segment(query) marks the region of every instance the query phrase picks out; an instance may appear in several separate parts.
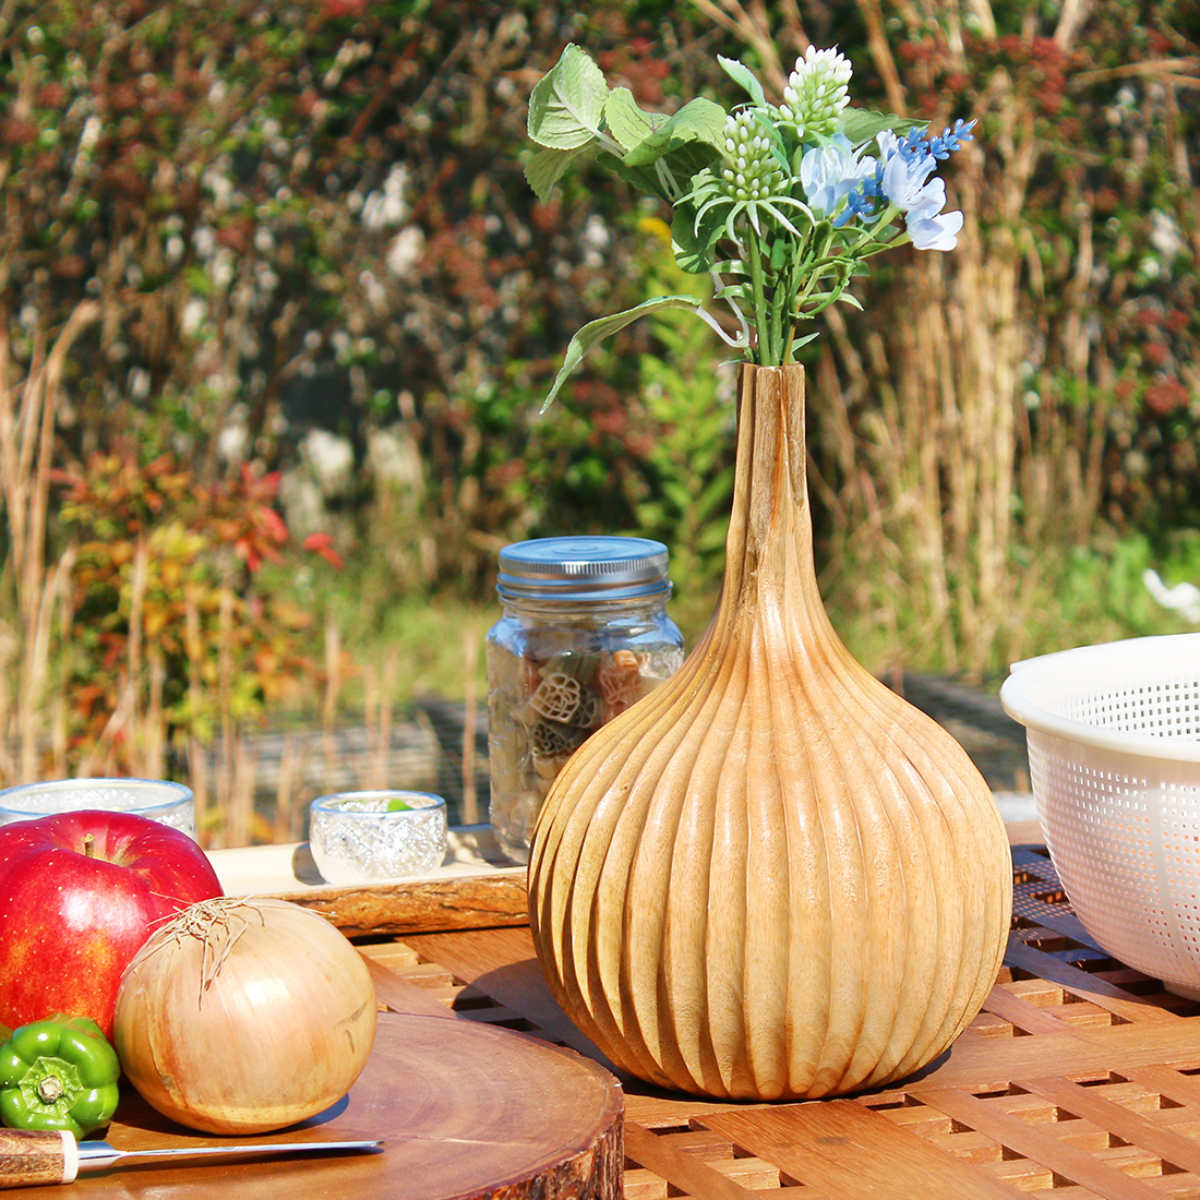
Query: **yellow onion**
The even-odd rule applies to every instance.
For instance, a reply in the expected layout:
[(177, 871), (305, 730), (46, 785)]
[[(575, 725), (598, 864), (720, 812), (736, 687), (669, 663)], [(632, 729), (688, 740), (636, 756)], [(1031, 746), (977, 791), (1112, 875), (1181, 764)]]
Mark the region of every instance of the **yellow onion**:
[(376, 1005), (373, 985), (363, 959), (339, 931), (318, 914), (281, 900), (222, 897), (192, 905), (150, 937), (125, 971), (117, 1001), (114, 1040), (125, 1074), (144, 1099), (159, 1112), (185, 1126), (214, 1133), (250, 1133), (274, 1130), (317, 1114), (343, 1097), (365, 1065), (376, 1033)]

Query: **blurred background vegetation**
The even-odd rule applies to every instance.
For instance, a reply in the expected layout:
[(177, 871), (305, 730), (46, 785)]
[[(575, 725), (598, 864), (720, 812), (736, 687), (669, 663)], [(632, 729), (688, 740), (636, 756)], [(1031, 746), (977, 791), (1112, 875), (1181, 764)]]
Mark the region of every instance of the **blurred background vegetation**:
[(810, 471), (823, 590), (837, 628), (872, 669), (940, 671), (986, 681), (1013, 659), (1071, 644), (1187, 627), (1148, 595), (1141, 573), (1200, 582), (1200, 366), (1196, 357), (1200, 235), (1200, 14), (1193, 0), (690, 0), (597, 0), (582, 11), (545, 0), (51, 1), (0, 4), (0, 556), (0, 782), (79, 773), (180, 775), (211, 797), (245, 797), (232, 817), (215, 805), (207, 830), (216, 841), (296, 833), (291, 815), (264, 829), (234, 750), (239, 734), (263, 724), (333, 727), (349, 712), (381, 738), (415, 696), (477, 700), (498, 548), (516, 538), (580, 531), (646, 533), (671, 545), (675, 617), (694, 638), (716, 599), (733, 449), (733, 368), (703, 325), (668, 319), (632, 329), (593, 357), (547, 416), (537, 408), (569, 336), (589, 318), (691, 286), (672, 264), (659, 211), (600, 172), (569, 177), (550, 204), (538, 205), (522, 178), (526, 97), (567, 41), (578, 41), (647, 108), (670, 110), (698, 92), (735, 103), (715, 55), (743, 57), (777, 87), (807, 44), (837, 45), (855, 61), (852, 99), (943, 123), (977, 116), (976, 141), (949, 166), (948, 194), (967, 219), (955, 254), (892, 257), (859, 291), (867, 313), (833, 312), (809, 353)]

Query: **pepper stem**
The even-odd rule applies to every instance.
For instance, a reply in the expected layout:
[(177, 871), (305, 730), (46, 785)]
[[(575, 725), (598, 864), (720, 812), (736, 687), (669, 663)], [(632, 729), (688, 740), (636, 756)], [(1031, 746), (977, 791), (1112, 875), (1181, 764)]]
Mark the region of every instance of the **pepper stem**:
[(46, 1103), (53, 1103), (62, 1097), (65, 1090), (65, 1084), (59, 1076), (52, 1074), (42, 1077), (37, 1086), (37, 1092), (40, 1099)]

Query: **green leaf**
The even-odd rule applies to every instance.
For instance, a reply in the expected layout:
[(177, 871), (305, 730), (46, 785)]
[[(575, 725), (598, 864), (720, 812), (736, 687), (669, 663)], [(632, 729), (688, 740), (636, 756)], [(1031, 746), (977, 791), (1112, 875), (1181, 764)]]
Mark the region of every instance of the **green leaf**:
[[(689, 180), (713, 161), (716, 153), (712, 148), (700, 142), (681, 144), (658, 161), (634, 167), (627, 166), (626, 161), (606, 152), (598, 154), (597, 162), (613, 172), (639, 190), (673, 205), (687, 189)], [(664, 171), (675, 181), (674, 192), (664, 182), (660, 174)]]
[(669, 119), (666, 115), (642, 110), (637, 104), (630, 89), (622, 87), (611, 90), (604, 104), (603, 115), (610, 133), (625, 151), (632, 150)]
[(717, 299), (730, 300), (753, 301), (754, 293), (750, 284), (746, 283), (728, 285), (717, 290), (713, 297)]
[(543, 413), (550, 407), (564, 383), (578, 367), (587, 353), (605, 338), (610, 337), (642, 317), (667, 309), (684, 309), (699, 314), (704, 312), (703, 306), (696, 300), (686, 296), (662, 296), (649, 299), (630, 309), (589, 322), (577, 332), (568, 345), (563, 362), (541, 407)]
[(597, 163), (609, 170), (638, 190), (671, 204), (673, 198), (653, 168), (638, 168), (632, 170), (626, 167), (621, 159), (607, 152), (600, 152), (597, 157)]
[(727, 504), (732, 481), (732, 471), (724, 470), (716, 475), (702, 490), (698, 498), (689, 498), (689, 506), (694, 506), (699, 513), (709, 515), (715, 510), (723, 509)]
[(722, 68), (749, 94), (756, 105), (765, 108), (767, 104), (763, 87), (753, 72), (740, 61), (727, 58), (718, 54), (718, 61)]
[(681, 204), (675, 208), (671, 228), (673, 253), (680, 268), (689, 274), (704, 274), (713, 267), (712, 252), (720, 237), (722, 226), (719, 214), (710, 209), (701, 220), (699, 232), (695, 231), (695, 210), (692, 204)]
[(578, 45), (570, 44), (565, 47), (557, 63), (535, 86), (530, 96), (527, 127), (529, 137), (538, 144), (551, 149), (568, 150), (585, 146), (593, 140), (598, 132), (608, 90), (603, 74), (593, 60)]
[(584, 145), (571, 150), (559, 150), (544, 148), (537, 151), (526, 160), (524, 168), (525, 178), (541, 202), (546, 203), (554, 187), (569, 166), (576, 160), (588, 152), (591, 147)]
[(624, 162), (627, 167), (649, 166), (659, 159), (686, 145), (697, 143), (719, 156), (723, 145), (723, 130), (727, 112), (717, 104), (701, 97), (690, 101), (625, 156)]
[(859, 146), (873, 139), (881, 132), (888, 130), (906, 131), (911, 128), (922, 126), (923, 122), (863, 108), (847, 107), (842, 114), (843, 122), (841, 131), (854, 146)]

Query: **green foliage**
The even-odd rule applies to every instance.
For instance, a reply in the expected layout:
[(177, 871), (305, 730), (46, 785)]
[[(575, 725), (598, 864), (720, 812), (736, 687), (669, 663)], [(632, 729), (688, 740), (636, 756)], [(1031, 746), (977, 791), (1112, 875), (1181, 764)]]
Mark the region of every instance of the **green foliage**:
[[(1083, 456), (1093, 453), (1084, 443), (1102, 443), (1102, 497), (1096, 514), (1119, 529), (1153, 531), (1200, 524), (1195, 448), (1200, 431), (1200, 294), (1199, 231), (1192, 197), (1200, 145), (1200, 93), (1174, 71), (1178, 56), (1197, 54), (1195, 7), (1175, 0), (1100, 0), (1072, 39), (1056, 39), (1059, 12), (1017, 3), (993, 6), (997, 28), (992, 37), (971, 29), (959, 56), (936, 23), (895, 37), (895, 50), (914, 109), (925, 114), (967, 110), (980, 112), (979, 144), (988, 152), (988, 167), (970, 184), (981, 213), (985, 254), (998, 261), (1017, 247), (1024, 264), (1016, 302), (1025, 353), (1019, 394), (1031, 432), (1030, 453), (1040, 437), (1060, 439), (1064, 411)], [(875, 97), (884, 96), (883, 80), (875, 80)]]
[[(0, 51), (0, 305), (7, 385), (45, 377), (59, 386), (56, 461), (77, 472), (121, 437), (139, 445), (142, 462), (171, 453), (200, 489), (290, 466), (304, 431), (316, 425), (347, 434), (359, 455), (339, 546), (354, 557), (342, 602), (386, 639), (391, 607), (420, 606), (430, 589), (487, 598), (500, 544), (532, 533), (654, 531), (673, 546), (679, 602), (701, 591), (716, 572), (720, 480), (732, 449), (730, 413), (710, 365), (722, 350), (701, 326), (661, 313), (592, 349), (551, 413), (536, 415), (571, 334), (611, 309), (629, 310), (657, 295), (707, 300), (706, 254), (717, 214), (674, 228), (690, 277), (646, 253), (637, 192), (670, 200), (659, 165), (690, 176), (714, 161), (714, 119), (731, 80), (756, 104), (755, 80), (774, 96), (780, 82), (765, 56), (693, 7), (652, 0), (574, 6), (343, 0), (19, 3), (6, 7)], [(1000, 330), (1016, 345), (1014, 486), (1004, 501), (1019, 524), (1007, 569), (1073, 558), (1072, 545), (1100, 544), (1103, 522), (1158, 545), (1158, 530), (1200, 524), (1197, 237), (1191, 170), (1200, 158), (1200, 91), (1179, 82), (1180, 66), (1198, 55), (1193, 7), (1182, 0), (1096, 0), (1068, 47), (1057, 41), (1057, 7), (994, 3), (994, 33), (972, 19), (952, 38), (958, 7), (885, 4), (881, 11), (895, 77), (872, 73), (888, 56), (867, 49), (876, 11), (863, 3), (806, 9), (804, 38), (840, 47), (858, 63), (856, 141), (899, 86), (914, 117), (941, 124), (956, 112), (980, 112), (980, 154), (956, 162), (953, 189), (980, 217), (979, 262), (1019, 264), (1011, 308), (987, 312), (968, 294), (945, 307), (954, 346)], [(845, 331), (809, 351), (825, 576), (877, 581), (869, 623), (904, 623), (890, 640), (932, 660), (910, 542), (899, 566), (854, 539), (878, 514), (843, 504), (846, 489), (870, 472), (906, 477), (938, 454), (894, 437), (888, 389), (915, 377), (936, 411), (945, 399), (925, 361), (928, 328), (914, 325), (914, 272), (901, 254), (854, 283), (873, 318), (844, 310)], [(551, 147), (523, 162), (531, 84), (571, 43), (588, 45), (610, 86), (598, 115), (614, 146)], [(380, 517), (385, 486), (367, 475), (364, 449), (374, 428), (400, 428), (418, 450), (423, 475), (411, 505)], [(37, 376), (57, 332), (94, 302), (100, 311), (46, 377)], [(98, 635), (80, 627), (77, 669), (112, 679)], [(845, 429), (822, 416), (833, 377), (847, 380)], [(51, 522), (49, 562), (84, 529)], [(799, 22), (778, 9), (778, 41), (800, 52)], [(1036, 625), (1053, 607), (1048, 589), (1013, 622)], [(955, 579), (970, 575), (969, 544), (946, 549)], [(313, 613), (339, 598), (320, 585), (299, 596)], [(1047, 478), (1062, 486), (1041, 503), (1019, 481)], [(203, 557), (229, 554), (229, 541), (210, 529)], [(573, 137), (596, 121), (595, 98), (586, 98)], [(912, 521), (903, 491), (883, 516)], [(103, 569), (108, 604), (121, 595), (112, 564)], [(160, 519), (148, 510), (136, 519), (154, 537)], [(854, 453), (839, 458), (835, 438), (853, 438)], [(837, 597), (855, 612), (854, 582)], [(270, 563), (252, 581), (262, 599)]]
[[(257, 717), (289, 696), (294, 700), (304, 678), (317, 672), (308, 655), (314, 618), (279, 591), (260, 592), (254, 581), (263, 561), (283, 564), (289, 537), (274, 508), (279, 478), (244, 472), (235, 480), (212, 487), (198, 487), (189, 469), (165, 457), (146, 463), (131, 455), (93, 455), (78, 475), (62, 475), (64, 490), (58, 520), (76, 546), (66, 642), (74, 675), (69, 688), (74, 746), (82, 753), (112, 739), (117, 767), (131, 771), (140, 748), (129, 739), (148, 709), (162, 719), (169, 740), (212, 740), (225, 713), (237, 720)], [(111, 730), (115, 713), (127, 728)]]
[(568, 345), (560, 368), (542, 404), (543, 412), (550, 407), (567, 378), (575, 371), (587, 353), (600, 343), (643, 317), (660, 314), (666, 310), (684, 310), (708, 320), (708, 314), (700, 301), (686, 296), (653, 296), (630, 309), (589, 322), (574, 335)]
[[(724, 562), (723, 552), (732, 494), (735, 439), (735, 369), (732, 363), (721, 365), (715, 360), (713, 342), (695, 322), (661, 315), (652, 319), (654, 352), (641, 355), (639, 362), (643, 404), (656, 430), (646, 455), (645, 489), (634, 507), (637, 529), (671, 546), (671, 570), (678, 600), (689, 610), (680, 620), (691, 630), (707, 618), (720, 583)], [(650, 287), (675, 289), (688, 280), (666, 251), (669, 245), (653, 260)], [(658, 222), (646, 222), (652, 233)]]

